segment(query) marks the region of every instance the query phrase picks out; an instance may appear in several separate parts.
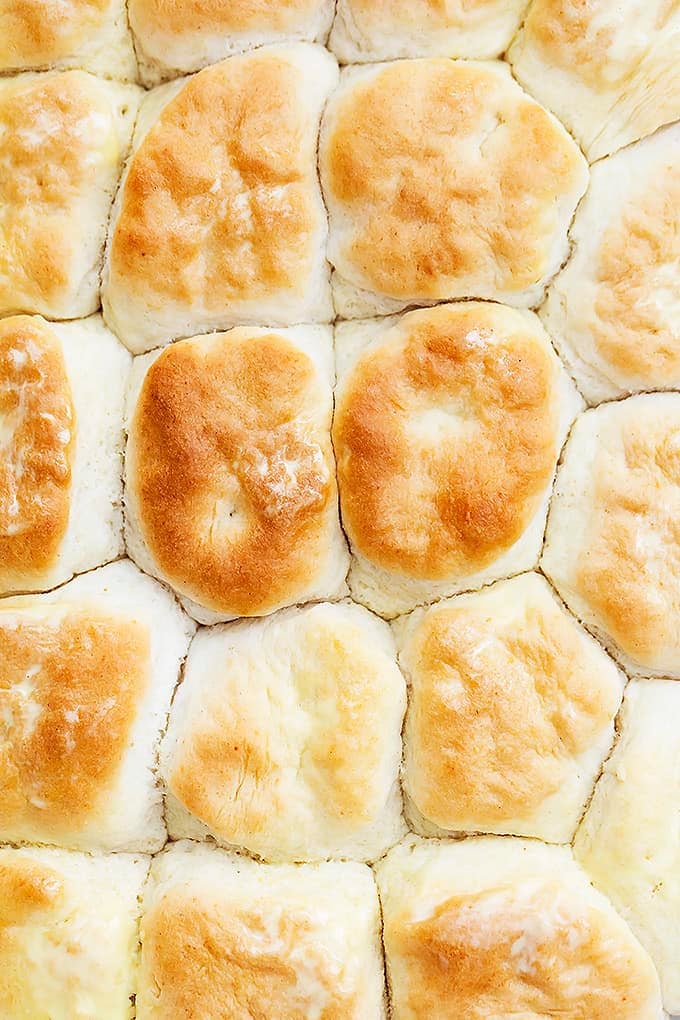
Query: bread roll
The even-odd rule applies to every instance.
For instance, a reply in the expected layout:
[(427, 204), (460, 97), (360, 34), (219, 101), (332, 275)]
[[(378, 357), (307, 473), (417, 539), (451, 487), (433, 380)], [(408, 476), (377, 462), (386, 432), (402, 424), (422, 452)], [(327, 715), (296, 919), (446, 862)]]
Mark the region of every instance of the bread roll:
[(401, 729), (405, 706), (405, 684), (396, 663), (394, 644), (386, 624), (354, 604), (322, 604), (283, 611), (263, 621), (238, 623), (201, 632), (192, 645), (161, 753), (161, 771), (168, 789), (167, 819), (171, 836), (202, 838), (208, 834), (225, 844), (242, 847), (264, 859), (278, 861), (316, 860), (331, 856), (373, 859), (386, 851), (404, 832), (397, 776), (401, 757)]
[(461, 297), (488, 298), (519, 306), (537, 305), (546, 282), (559, 268), (567, 254), (567, 227), (588, 180), (586, 161), (561, 124), (520, 89), (502, 62), (479, 63), (431, 58), (346, 70), (327, 107), (321, 132), (320, 171), (330, 219), (329, 260), (338, 272), (334, 282), (336, 311), (343, 318), (390, 313), (413, 304), (421, 305)]
[(7, 72), (56, 68), (80, 68), (103, 76), (132, 81), (136, 78), (137, 68), (131, 37), (128, 27), (124, 0), (0, 0), (0, 71)]
[(384, 937), (393, 1020), (505, 1020), (511, 1018), (567, 1017), (582, 1020), (659, 1020), (663, 1017), (658, 979), (651, 960), (604, 896), (595, 891), (573, 859), (569, 848), (544, 846), (540, 842), (497, 837), (475, 838), (457, 842), (422, 841), (412, 836), (381, 861), (377, 869), (384, 924)]
[(179, 593), (187, 609), (202, 622), (263, 615), (289, 604), (345, 594), (347, 553), (338, 518), (333, 452), (330, 439), (332, 361), (330, 331), (323, 327), (300, 327), (276, 332), (247, 328), (191, 339), (135, 361), (130, 399), (131, 415), (126, 463), (127, 542), (130, 553), (143, 569), (165, 580)]
[(24, 596), (0, 601), (0, 841), (54, 843), (72, 849), (131, 850), (156, 851), (165, 843), (166, 833), (154, 772), (160, 732), (164, 727), (170, 701), (193, 628), (166, 590), (134, 568), (130, 561), (121, 561), (82, 576), (50, 595)]
[(592, 403), (638, 391), (680, 386), (680, 237), (677, 212), (680, 205), (680, 124), (667, 128), (597, 164), (592, 170), (590, 188), (578, 211), (571, 233), (575, 254), (551, 286), (541, 316), (571, 368), (583, 392)]
[(678, 918), (680, 914), (680, 846), (677, 836), (680, 799), (680, 737), (677, 730), (680, 713), (680, 686), (662, 681), (634, 681), (627, 687), (620, 724), (621, 737), (605, 768), (575, 842), (575, 854), (597, 887), (608, 896), (624, 916), (653, 959), (660, 974), (665, 1008), (671, 1014), (680, 1014), (680, 973), (678, 969)]
[(174, 1020), (181, 1016), (199, 1016), (203, 1020), (258, 1016), (282, 1020), (384, 1020), (385, 1014), (379, 906), (371, 871), (362, 864), (337, 862), (294, 867), (265, 865), (209, 847), (178, 842), (154, 860), (141, 929), (142, 952), (137, 999), (137, 1020)]
[(409, 797), (409, 815), (415, 829), (426, 835), (466, 831), (526, 835), (554, 842), (570, 842), (614, 737), (614, 720), (622, 696), (624, 677), (595, 642), (578, 625), (554, 597), (546, 580), (535, 574), (525, 574), (470, 595), (463, 595), (415, 613), (400, 628), (400, 662), (411, 685), (405, 733), (405, 789)]
[(0, 315), (17, 312), (36, 312), (57, 320), (87, 316), (99, 307), (99, 280), (110, 207), (129, 145), (140, 93), (139, 88), (102, 80), (79, 70), (60, 73), (26, 74), (0, 79)]
[(219, 3), (208, 4), (194, 0), (129, 0), (129, 17), (136, 41), (142, 75), (145, 84), (154, 84), (179, 74), (198, 70), (229, 55), (268, 43), (302, 40), (324, 42), (333, 16), (334, 0), (277, 0), (276, 4), (265, 0), (223, 0)]
[(317, 177), (316, 156), (319, 121), (324, 102), (337, 81), (337, 67), (332, 57), (318, 45), (293, 44), (263, 48), (213, 65), (193, 77), (150, 92), (145, 99), (135, 133), (134, 152), (115, 205), (103, 290), (104, 314), (110, 326), (135, 354), (177, 338), (244, 323), (277, 326), (303, 322), (329, 322), (333, 315), (325, 251), (327, 223)]
[(93, 856), (54, 849), (0, 847), (0, 1014), (8, 1020), (94, 1020), (130, 1020), (134, 1014), (131, 999), (135, 989), (141, 890), (149, 867), (147, 858), (124, 855)]
[(398, 319), (341, 324), (336, 328), (337, 384), (334, 435), (343, 522), (353, 551), (350, 585), (354, 598), (382, 615), (393, 616), (428, 602), (535, 566), (540, 550), (554, 468), (566, 431), (582, 404), (535, 315), (494, 304), (467, 302), (409, 313)]
[(339, 0), (329, 45), (343, 64), (408, 57), (435, 56), (486, 59), (499, 56), (506, 49), (519, 25), (528, 0), (407, 0)]
[(39, 316), (12, 316), (0, 320), (0, 594), (52, 588), (75, 574), (114, 559), (123, 552), (121, 503), (124, 400), (131, 358), (96, 316), (78, 322), (48, 323)]
[(565, 123), (581, 144), (591, 162), (602, 157), (680, 117), (680, 63), (677, 58), (680, 35), (680, 8), (674, 0), (567, 0), (533, 0), (522, 30), (509, 50), (508, 56), (518, 80)]
[(574, 613), (607, 644), (628, 670), (639, 675), (680, 677), (680, 633), (677, 626), (680, 594), (680, 394), (655, 394), (637, 396), (591, 410), (577, 420), (567, 445), (558, 475), (549, 517), (542, 566)]

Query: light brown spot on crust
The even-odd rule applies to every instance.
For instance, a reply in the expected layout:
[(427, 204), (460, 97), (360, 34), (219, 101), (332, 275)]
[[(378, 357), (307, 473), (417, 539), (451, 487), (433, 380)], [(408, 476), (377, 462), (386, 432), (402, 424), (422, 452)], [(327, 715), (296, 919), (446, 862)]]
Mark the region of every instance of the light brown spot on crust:
[(239, 338), (221, 334), (173, 344), (153, 363), (146, 376), (131, 428), (132, 466), (128, 468), (144, 539), (164, 575), (180, 592), (209, 608), (236, 615), (253, 615), (295, 600), (308, 586), (311, 567), (321, 562), (326, 553), (336, 497), (330, 436), (320, 421), (317, 373), (310, 359), (279, 335)]
[(151, 34), (160, 26), (165, 33), (180, 35), (188, 33), (239, 32), (293, 32), (308, 22), (321, 7), (321, 0), (279, 0), (274, 4), (269, 0), (187, 0), (135, 0), (134, 5), (136, 31)]
[(385, 937), (388, 955), (397, 957), (404, 976), (397, 993), (400, 1017), (427, 1020), (499, 1020), (513, 1016), (534, 1020), (551, 1015), (578, 1020), (638, 1020), (650, 1017), (651, 963), (646, 971), (633, 954), (634, 944), (625, 942), (601, 912), (577, 900), (557, 883), (538, 879), (518, 887), (500, 886), (472, 895), (453, 897), (439, 904), (428, 918), (414, 921), (408, 912), (387, 917)]
[(622, 220), (611, 225), (602, 238), (596, 280), (597, 291), (594, 308), (596, 316), (594, 335), (597, 348), (603, 358), (626, 376), (645, 380), (648, 387), (666, 385), (680, 376), (680, 328), (677, 321), (677, 311), (680, 306), (680, 218), (680, 175), (676, 166), (669, 165), (651, 179), (645, 181), (645, 194), (636, 196), (625, 210)]
[[(476, 22), (483, 16), (487, 16), (500, 6), (499, 0), (432, 0), (347, 0), (351, 19), (359, 25), (363, 31), (375, 31), (380, 27), (388, 32), (393, 26), (404, 26), (412, 24), (422, 31), (424, 27), (431, 30), (465, 26), (470, 22)], [(507, 1), (503, 0), (503, 6), (507, 6)]]
[(2, 945), (3, 933), (2, 929), (30, 922), (36, 914), (48, 910), (58, 904), (64, 894), (64, 884), (58, 873), (47, 867), (24, 857), (14, 863), (8, 862), (0, 863), (0, 946)]
[(148, 633), (140, 624), (129, 620), (121, 621), (93, 610), (56, 606), (41, 613), (8, 608), (0, 614), (0, 828), (5, 838), (34, 840), (38, 832), (44, 840), (72, 832), (106, 807), (107, 790), (115, 781), (130, 740), (130, 731), (147, 682), (149, 650)]
[(594, 612), (597, 621), (625, 653), (640, 664), (656, 668), (659, 662), (676, 662), (679, 644), (676, 624), (680, 613), (680, 422), (678, 408), (658, 396), (659, 405), (649, 414), (641, 407), (639, 415), (630, 404), (630, 418), (620, 419), (609, 434), (604, 435), (592, 469), (593, 503), (588, 518), (587, 539), (575, 554), (575, 587)]
[[(556, 792), (574, 766), (573, 760), (586, 750), (615, 715), (621, 689), (596, 673), (601, 664), (584, 646), (575, 626), (546, 594), (542, 600), (532, 595), (513, 616), (497, 621), (497, 606), (481, 597), (476, 600), (429, 611), (402, 656), (412, 679), (406, 730), (406, 787), (424, 817), (445, 829), (477, 828), (530, 817), (550, 795)], [(516, 599), (524, 598), (517, 589)]]
[(47, 66), (75, 53), (79, 45), (102, 22), (102, 14), (110, 4), (110, 0), (0, 0), (0, 68), (22, 68)]
[(520, 92), (510, 79), (487, 65), (434, 59), (396, 62), (366, 80), (359, 79), (329, 107), (327, 136), (322, 148), (323, 179), (331, 215), (331, 238), (339, 235), (337, 267), (352, 283), (397, 299), (441, 299), (459, 296), (493, 297), (520, 292), (539, 283), (553, 261), (556, 236), (567, 227), (560, 207), (577, 188), (584, 172), (582, 158), (573, 143), (541, 107)]
[(306, 115), (300, 101), (300, 71), (281, 58), (264, 53), (217, 64), (192, 77), (165, 109), (138, 149), (131, 163), (111, 247), (112, 284), (131, 289), (152, 307), (162, 307), (168, 300), (190, 307), (195, 304), (212, 313), (240, 300), (255, 301), (279, 290), (303, 295), (318, 254), (312, 237), (320, 225), (315, 168), (304, 140)]
[(279, 1020), (309, 1020), (310, 1015), (322, 1020), (358, 1020), (362, 1015), (359, 994), (343, 986), (339, 962), (315, 936), (314, 921), (308, 912), (287, 907), (273, 912), (271, 902), (255, 903), (250, 907), (216, 903), (215, 909), (207, 909), (189, 891), (167, 893), (143, 920), (143, 971), (152, 976), (157, 993), (145, 1003), (146, 1015), (153, 1018), (180, 1017), (216, 1020), (223, 1017), (256, 1018), (275, 1017)]
[(494, 306), (447, 306), (408, 315), (377, 345), (362, 355), (338, 394), (333, 434), (344, 523), (356, 550), (381, 567), (416, 578), (435, 579), (473, 574), (500, 556), (519, 538), (536, 511), (555, 464), (557, 419), (556, 370), (550, 354), (518, 317)]
[(75, 432), (75, 414), (62, 351), (57, 338), (41, 320), (20, 316), (0, 321), (0, 590), (11, 588), (17, 576), (38, 575), (53, 564), (67, 528), (70, 510), (71, 474)]

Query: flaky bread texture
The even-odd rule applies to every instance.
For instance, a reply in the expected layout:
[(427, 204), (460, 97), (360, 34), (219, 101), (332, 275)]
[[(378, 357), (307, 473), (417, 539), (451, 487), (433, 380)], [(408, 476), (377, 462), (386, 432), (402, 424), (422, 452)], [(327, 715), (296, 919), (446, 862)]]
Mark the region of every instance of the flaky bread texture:
[(102, 301), (106, 320), (133, 353), (145, 352), (175, 338), (246, 323), (280, 326), (303, 322), (328, 322), (333, 317), (326, 252), (327, 220), (317, 177), (316, 156), (319, 122), (324, 102), (337, 81), (337, 66), (330, 54), (319, 46), (301, 43), (267, 47), (222, 61), (189, 78), (150, 92), (144, 101), (133, 144), (134, 151), (116, 199), (103, 278)]
[(516, 1016), (532, 1020), (547, 1016), (586, 1017), (590, 1020), (660, 1020), (663, 1016), (657, 975), (649, 957), (607, 900), (592, 887), (567, 848), (508, 838), (482, 837), (456, 842), (423, 841), (411, 836), (376, 867), (383, 913), (385, 950), (393, 1020), (489, 1020)]
[(378, 900), (371, 871), (362, 864), (337, 862), (293, 867), (265, 865), (211, 847), (179, 842), (154, 859), (141, 930), (142, 952), (137, 1003), (137, 1020), (160, 1020), (194, 1013), (199, 1002), (201, 1017), (210, 1020), (247, 1013), (286, 1020), (382, 1020), (386, 1017)]
[(324, 603), (280, 612), (263, 621), (241, 622), (201, 632), (193, 642), (161, 752), (161, 771), (168, 790), (167, 817), (171, 837), (214, 838), (225, 845), (237, 846), (272, 861), (305, 861), (336, 857), (370, 860), (380, 856), (404, 834), (398, 776), (401, 755), (401, 729), (405, 706), (405, 687), (388, 626), (357, 605)]
[(600, 647), (558, 602), (545, 579), (536, 574), (526, 574), (475, 593), (447, 600), (398, 622), (399, 661), (409, 683), (409, 706), (405, 728), (404, 788), (407, 795), (407, 815), (414, 828), (424, 836), (471, 831), (533, 836), (551, 842), (570, 842), (614, 737), (614, 719), (621, 700), (625, 678)]
[(0, 840), (56, 844), (72, 849), (158, 851), (166, 840), (161, 794), (155, 773), (158, 744), (179, 672), (194, 627), (167, 591), (125, 560), (83, 575), (50, 595), (24, 596), (0, 601)]
[(68, 323), (48, 323), (39, 316), (12, 316), (0, 320), (0, 594), (53, 588), (76, 574), (114, 559), (123, 552), (121, 499), (124, 402), (131, 361), (128, 353), (104, 326), (99, 316)]
[(100, 277), (109, 213), (129, 146), (141, 90), (137, 87), (104, 80), (78, 70), (0, 78), (0, 315), (18, 312), (39, 313), (54, 319), (70, 319), (89, 315), (99, 308)]
[(141, 892), (149, 867), (149, 858), (129, 855), (89, 855), (54, 849), (0, 847), (0, 1013), (11, 1020), (34, 1020), (38, 1017), (48, 1017), (52, 1020), (131, 1020), (133, 1015), (132, 996), (135, 992), (138, 951), (138, 924), (141, 911)]
[(680, 976), (677, 969), (678, 949), (677, 919), (680, 912), (680, 846), (678, 835), (680, 792), (680, 742), (677, 725), (680, 708), (680, 687), (674, 683), (652, 680), (631, 682), (626, 691), (620, 722), (620, 739), (606, 765), (586, 815), (578, 831), (574, 846), (576, 856), (597, 887), (613, 902), (652, 957), (660, 974), (665, 1008), (670, 1014), (680, 1014)]
[(428, 602), (534, 567), (539, 556), (554, 468), (566, 433), (582, 402), (535, 315), (495, 304), (468, 302), (408, 313), (400, 318), (340, 323), (336, 328), (337, 389), (333, 431), (343, 522), (353, 552), (349, 583), (354, 598), (384, 616), (393, 617)]

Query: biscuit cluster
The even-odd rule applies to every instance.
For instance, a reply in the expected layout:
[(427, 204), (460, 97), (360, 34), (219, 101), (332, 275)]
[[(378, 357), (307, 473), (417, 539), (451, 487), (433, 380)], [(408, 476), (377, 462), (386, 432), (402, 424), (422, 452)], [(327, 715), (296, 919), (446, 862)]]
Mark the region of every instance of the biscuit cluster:
[(336, 0), (0, 0), (0, 1020), (540, 1020), (659, 1020), (680, 1007), (680, 124), (680, 6), (660, 0)]

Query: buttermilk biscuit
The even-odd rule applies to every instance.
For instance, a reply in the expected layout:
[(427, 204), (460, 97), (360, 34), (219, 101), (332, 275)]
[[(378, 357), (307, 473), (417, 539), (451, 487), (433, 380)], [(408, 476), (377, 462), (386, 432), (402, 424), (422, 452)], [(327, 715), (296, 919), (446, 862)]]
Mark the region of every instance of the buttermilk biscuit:
[(321, 133), (320, 170), (330, 218), (329, 259), (337, 271), (334, 295), (337, 313), (346, 318), (394, 312), (411, 304), (425, 304), (458, 297), (492, 298), (523, 307), (538, 303), (546, 281), (558, 270), (567, 253), (567, 229), (577, 202), (587, 187), (588, 172), (584, 158), (563, 127), (518, 87), (505, 64), (423, 59), (346, 70), (328, 106)]
[(589, 411), (576, 421), (559, 470), (549, 518), (542, 566), (574, 613), (605, 642), (629, 670), (638, 674), (680, 677), (680, 632), (677, 625), (680, 608), (680, 394), (639, 395)]
[(77, 318), (95, 312), (99, 304), (99, 277), (110, 207), (130, 141), (140, 89), (102, 80), (76, 70), (61, 73), (25, 74), (0, 80), (0, 313), (37, 312), (56, 319)]
[(411, 687), (405, 733), (404, 784), (414, 828), (427, 836), (446, 832), (477, 831), (532, 836), (555, 842), (570, 841), (614, 736), (614, 719), (621, 700), (624, 678), (600, 647), (557, 602), (544, 578), (528, 573), (471, 595), (462, 595), (424, 611), (419, 609), (399, 628), (400, 662)]
[(334, 462), (329, 431), (332, 411), (332, 354), (329, 328), (309, 326), (274, 332), (249, 327), (190, 339), (136, 360), (131, 377), (129, 437), (126, 460), (126, 530), (129, 552), (142, 568), (172, 585), (189, 611), (202, 622), (263, 615), (290, 604), (344, 594), (348, 557), (338, 518)]
[(621, 737), (597, 786), (592, 802), (575, 840), (575, 854), (592, 879), (622, 913), (654, 961), (660, 974), (665, 1007), (669, 1013), (680, 1014), (680, 972), (678, 968), (680, 899), (680, 739), (677, 722), (680, 717), (680, 686), (663, 681), (634, 681), (627, 688), (621, 720)]
[(387, 624), (352, 603), (326, 604), (286, 610), (263, 621), (241, 622), (201, 632), (193, 643), (161, 753), (161, 772), (168, 788), (167, 818), (171, 836), (203, 838), (207, 833), (228, 845), (243, 847), (267, 860), (313, 860), (333, 856), (373, 859), (395, 843), (404, 832), (397, 778), (401, 754), (401, 729), (405, 706), (405, 684), (396, 662), (394, 644)]
[(541, 102), (554, 111), (577, 138), (592, 162), (680, 117), (680, 62), (677, 57), (680, 40), (680, 6), (672, 0), (536, 0), (532, 3), (522, 30), (509, 50), (509, 59), (520, 82)]
[(256, 322), (277, 325), (330, 320), (333, 315), (325, 251), (327, 222), (317, 177), (316, 156), (319, 119), (326, 97), (337, 81), (337, 64), (323, 48), (302, 43), (261, 49), (223, 61), (190, 78), (155, 89), (145, 98), (135, 132), (134, 151), (115, 205), (103, 289), (104, 314), (112, 328), (133, 352), (140, 353), (179, 337), (233, 325)]
[(339, 0), (329, 45), (343, 64), (408, 57), (435, 55), (483, 59), (497, 57), (506, 49), (519, 25), (528, 0), (419, 0)]
[(246, 1017), (290, 1020), (384, 1020), (385, 1013), (379, 906), (371, 872), (364, 864), (335, 862), (317, 865), (277, 866), (258, 864), (246, 858), (191, 843), (177, 843), (153, 861), (141, 930), (142, 951), (137, 998), (137, 1020), (176, 1020), (180, 1017), (199, 1017), (203, 1020), (241, 1020)]
[(39, 316), (20, 316), (0, 319), (0, 594), (53, 588), (75, 574), (116, 558), (122, 551), (122, 463), (124, 400), (131, 360), (129, 354), (107, 330), (98, 316), (80, 322), (48, 323)]
[(493, 837), (467, 839), (456, 843), (420, 840), (411, 836), (376, 867), (384, 920), (384, 938), (393, 1020), (503, 1020), (513, 1017), (530, 1020), (559, 1016), (575, 1020), (659, 1020), (663, 1017), (658, 978), (650, 959), (610, 903), (591, 886), (566, 847), (547, 847), (535, 841)]
[(14, 72), (33, 69), (66, 68), (79, 68), (110, 77), (132, 80), (136, 77), (136, 63), (130, 34), (128, 30), (124, 0), (0, 0), (0, 72)]
[(135, 37), (142, 76), (145, 84), (153, 84), (181, 73), (191, 72), (216, 62), (229, 55), (264, 44), (297, 40), (324, 42), (333, 19), (334, 0), (253, 0), (221, 0), (209, 3), (197, 0), (129, 0), (129, 18)]
[(599, 163), (592, 169), (589, 189), (570, 232), (575, 251), (567, 266), (552, 285), (541, 314), (586, 397), (594, 403), (637, 390), (677, 387), (680, 383), (680, 233), (678, 218), (680, 203), (680, 125), (667, 128)]
[(148, 859), (124, 855), (93, 856), (53, 849), (1, 847), (0, 852), (0, 1015), (7, 1020), (129, 1020), (133, 1015), (131, 997), (135, 992), (141, 890), (148, 870)]
[(129, 561), (121, 561), (76, 579), (51, 595), (17, 597), (0, 601), (0, 841), (52, 843), (75, 849), (158, 850), (166, 840), (159, 792), (154, 773), (157, 744), (193, 627), (165, 589), (136, 570)]
[(343, 522), (354, 553), (349, 585), (355, 598), (383, 615), (394, 616), (416, 605), (534, 567), (539, 556), (550, 488), (561, 444), (581, 401), (558, 360), (536, 316), (499, 305), (467, 302), (407, 314), (398, 319), (363, 321), (340, 325), (336, 331), (338, 382), (333, 436), (337, 460)]

